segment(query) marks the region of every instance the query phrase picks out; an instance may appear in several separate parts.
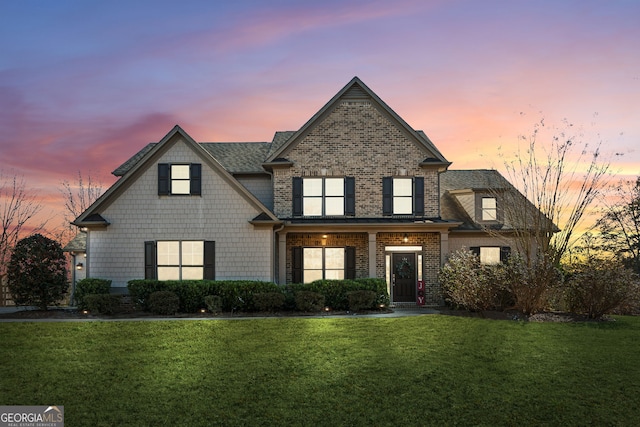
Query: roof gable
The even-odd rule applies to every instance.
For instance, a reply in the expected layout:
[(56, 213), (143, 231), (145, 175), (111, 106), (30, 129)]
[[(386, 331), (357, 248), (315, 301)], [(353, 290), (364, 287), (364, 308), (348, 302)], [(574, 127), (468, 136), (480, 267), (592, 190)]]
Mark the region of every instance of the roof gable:
[(204, 163), (220, 176), (239, 194), (244, 198), (255, 208), (266, 215), (274, 221), (278, 221), (271, 211), (266, 207), (241, 184), (206, 150), (186, 133), (180, 126), (176, 125), (162, 140), (157, 143), (149, 144), (128, 161), (116, 170), (126, 171), (122, 177), (114, 184), (94, 203), (74, 221), (74, 225), (92, 225), (87, 223), (92, 216), (97, 215), (107, 207), (138, 177), (141, 172), (149, 167), (175, 144), (179, 141), (184, 141), (191, 149), (197, 153)]
[(310, 131), (314, 127), (330, 114), (341, 101), (346, 100), (369, 100), (374, 104), (398, 127), (406, 133), (411, 139), (428, 153), (425, 162), (435, 165), (442, 165), (447, 166), (450, 164), (439, 151), (426, 135), (421, 131), (417, 131), (412, 128), (383, 101), (361, 81), (358, 77), (355, 77), (344, 87), (307, 122), (296, 132), (287, 139), (280, 147), (271, 150), (268, 157), (265, 162), (267, 164), (272, 163), (286, 156), (288, 152), (296, 146)]

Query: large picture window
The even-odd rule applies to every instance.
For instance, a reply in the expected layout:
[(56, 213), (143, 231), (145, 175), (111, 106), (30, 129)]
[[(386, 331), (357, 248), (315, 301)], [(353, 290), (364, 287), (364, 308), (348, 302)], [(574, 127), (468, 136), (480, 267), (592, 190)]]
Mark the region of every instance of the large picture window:
[(352, 177), (319, 177), (307, 178), (295, 177), (293, 181), (293, 215), (314, 217), (355, 215), (355, 179)]
[(200, 241), (159, 241), (157, 244), (157, 256), (158, 280), (199, 280), (203, 279), (204, 258), (204, 242)]
[(215, 257), (215, 241), (154, 241), (145, 243), (145, 278), (161, 280), (191, 280), (214, 279), (215, 275), (214, 263)]

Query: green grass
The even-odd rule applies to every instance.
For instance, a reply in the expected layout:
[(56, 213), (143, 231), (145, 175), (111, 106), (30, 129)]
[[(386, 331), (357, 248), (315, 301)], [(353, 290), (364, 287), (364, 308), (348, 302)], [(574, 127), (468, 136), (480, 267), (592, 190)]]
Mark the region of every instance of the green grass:
[(636, 425), (640, 417), (640, 318), (618, 317), (616, 322), (576, 324), (525, 323), (432, 315), (389, 319), (357, 318), (172, 321), (146, 322), (0, 323), (0, 405), (64, 405), (67, 426), (124, 426), (301, 425), (307, 426), (510, 425)]

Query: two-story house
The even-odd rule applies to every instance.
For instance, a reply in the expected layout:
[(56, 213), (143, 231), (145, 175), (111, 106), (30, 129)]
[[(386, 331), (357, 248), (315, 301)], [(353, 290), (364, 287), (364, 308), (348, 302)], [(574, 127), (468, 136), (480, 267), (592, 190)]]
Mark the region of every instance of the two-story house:
[[(160, 142), (148, 144), (113, 172), (121, 178), (73, 223), (87, 230), (86, 276), (111, 279), (114, 290), (124, 290), (130, 279), (155, 278), (164, 280), (209, 279), (257, 279), (284, 283), (331, 279), (373, 277), (386, 278), (392, 302), (433, 305), (442, 302), (437, 273), (449, 253), (464, 246), (473, 248), (484, 262), (497, 262), (509, 252), (509, 226), (502, 217), (500, 192), (516, 190), (494, 170), (448, 171), (450, 164), (424, 132), (414, 130), (356, 76), (297, 131), (277, 132), (271, 142), (251, 143), (198, 143), (177, 125)], [(486, 225), (502, 231), (503, 238), (486, 231)]]

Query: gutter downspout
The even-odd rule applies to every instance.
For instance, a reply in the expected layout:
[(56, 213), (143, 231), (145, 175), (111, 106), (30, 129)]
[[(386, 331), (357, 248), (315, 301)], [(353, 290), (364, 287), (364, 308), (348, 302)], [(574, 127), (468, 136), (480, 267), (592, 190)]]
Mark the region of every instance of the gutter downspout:
[[(279, 228), (274, 228), (273, 235), (273, 251), (274, 255), (278, 255), (279, 255), (278, 238), (278, 233), (286, 227), (284, 221)], [(274, 261), (278, 261), (273, 263), (273, 281), (280, 285), (281, 285), (280, 280), (279, 276), (277, 283), (275, 279), (279, 271), (279, 262), (280, 264), (279, 256), (276, 260), (276, 256), (274, 256)]]

